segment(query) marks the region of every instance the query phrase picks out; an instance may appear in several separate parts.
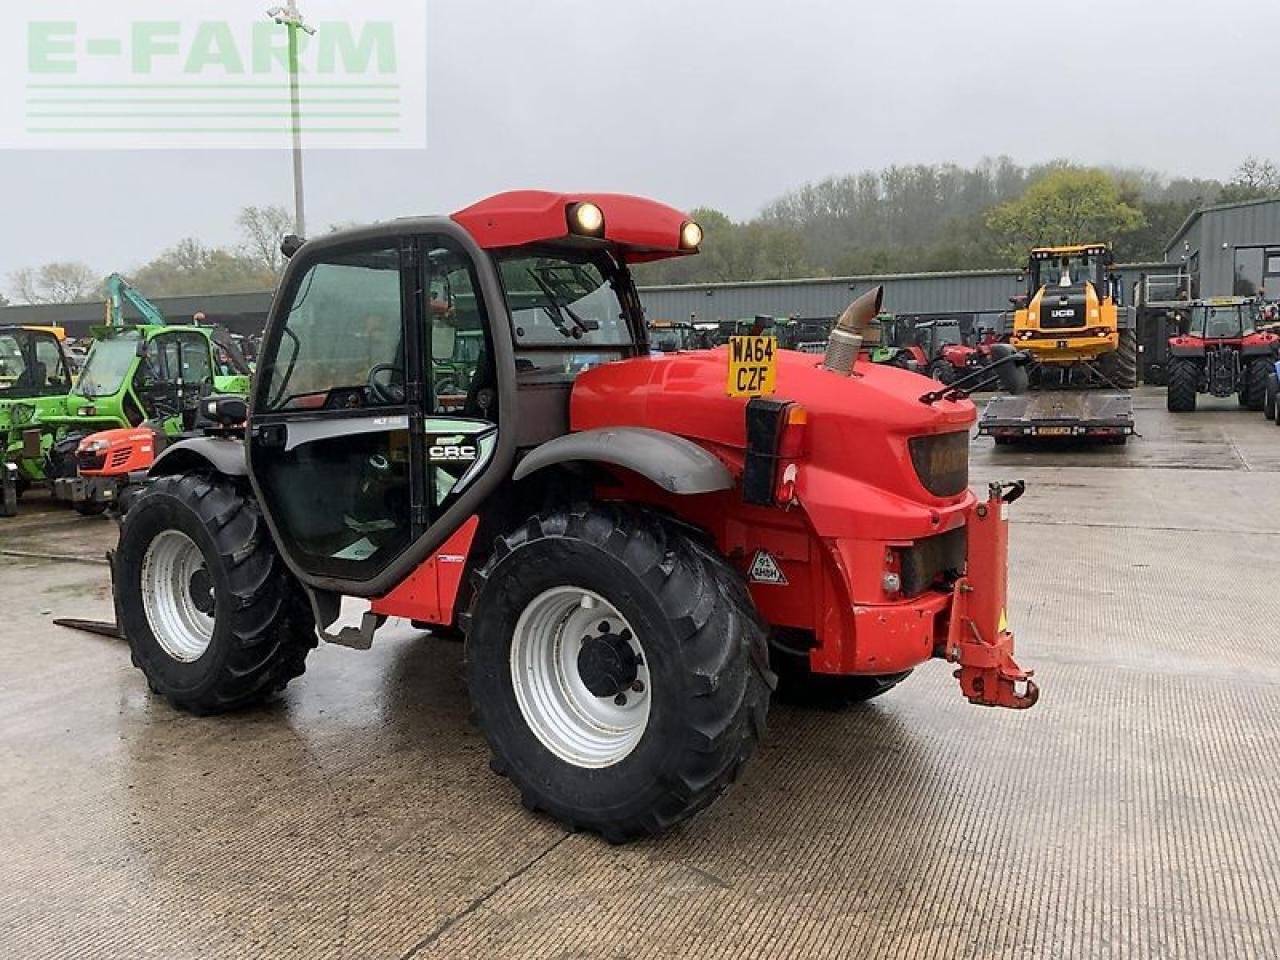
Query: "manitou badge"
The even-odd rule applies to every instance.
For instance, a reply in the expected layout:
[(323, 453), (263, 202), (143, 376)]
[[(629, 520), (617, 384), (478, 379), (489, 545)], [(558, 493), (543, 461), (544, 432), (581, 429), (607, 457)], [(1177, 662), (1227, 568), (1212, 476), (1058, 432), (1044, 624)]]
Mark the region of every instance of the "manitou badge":
[(749, 571), (749, 581), (756, 583), (779, 585), (787, 585), (788, 583), (777, 562), (767, 551), (759, 550), (755, 555)]
[(771, 336), (732, 336), (729, 341), (729, 366), (727, 388), (729, 395), (737, 397), (759, 397), (772, 395), (775, 390), (777, 359), (777, 340)]

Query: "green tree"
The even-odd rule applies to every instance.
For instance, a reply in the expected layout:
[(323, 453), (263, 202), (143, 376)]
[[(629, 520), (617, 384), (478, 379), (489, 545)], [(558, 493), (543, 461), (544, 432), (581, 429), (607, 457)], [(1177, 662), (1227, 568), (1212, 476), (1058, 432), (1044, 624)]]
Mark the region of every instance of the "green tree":
[(1104, 171), (1095, 169), (1066, 168), (1056, 170), (1034, 184), (1019, 198), (999, 205), (987, 213), (986, 222), (1002, 254), (1011, 262), (1020, 260), (1031, 247), (1110, 241), (1141, 229), (1145, 222), (1141, 210), (1123, 199), (1116, 181)]
[(28, 304), (72, 303), (86, 301), (95, 295), (101, 288), (101, 278), (88, 266), (80, 262), (65, 261), (46, 264), (38, 268), (24, 268), (14, 273), (10, 278), (10, 284), (21, 299)]
[(220, 248), (205, 247), (198, 239), (189, 238), (181, 241), (152, 261), (132, 273), (131, 280), (145, 295), (153, 297), (252, 292), (274, 289), (277, 281), (275, 273), (256, 257), (239, 254)]
[(1232, 178), (1222, 190), (1218, 200), (1223, 203), (1233, 203), (1258, 199), (1280, 197), (1280, 170), (1272, 161), (1255, 157), (1248, 157), (1240, 164)]

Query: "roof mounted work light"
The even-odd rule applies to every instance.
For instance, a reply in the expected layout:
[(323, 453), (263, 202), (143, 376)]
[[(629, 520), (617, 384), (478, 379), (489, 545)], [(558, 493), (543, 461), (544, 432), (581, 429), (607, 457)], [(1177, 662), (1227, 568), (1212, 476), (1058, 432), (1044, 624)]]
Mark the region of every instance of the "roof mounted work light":
[(700, 246), (703, 240), (703, 231), (700, 225), (693, 221), (688, 221), (681, 227), (680, 245), (682, 249), (689, 250), (697, 250)]
[(569, 228), (572, 233), (583, 236), (594, 237), (603, 237), (605, 232), (605, 222), (603, 213), (599, 206), (589, 201), (570, 204), (567, 211)]

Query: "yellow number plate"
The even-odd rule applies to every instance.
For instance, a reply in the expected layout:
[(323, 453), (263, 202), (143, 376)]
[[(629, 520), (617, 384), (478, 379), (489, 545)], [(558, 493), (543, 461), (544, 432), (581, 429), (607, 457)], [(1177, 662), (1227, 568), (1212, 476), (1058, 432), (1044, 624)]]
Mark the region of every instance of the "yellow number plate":
[(1073, 429), (1070, 427), (1039, 427), (1035, 433), (1039, 436), (1069, 436), (1073, 434)]
[(771, 395), (775, 392), (777, 360), (777, 340), (771, 336), (732, 336), (729, 341), (729, 365), (727, 387), (729, 395), (737, 397), (759, 397)]

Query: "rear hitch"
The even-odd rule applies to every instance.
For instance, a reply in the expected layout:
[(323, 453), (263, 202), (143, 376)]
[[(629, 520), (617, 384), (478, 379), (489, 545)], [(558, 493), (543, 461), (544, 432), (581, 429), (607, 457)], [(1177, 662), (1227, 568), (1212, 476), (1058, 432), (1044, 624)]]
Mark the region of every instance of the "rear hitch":
[(1013, 658), (1013, 634), (1002, 630), (993, 644), (977, 638), (974, 630), (974, 638), (950, 641), (944, 658), (960, 665), (953, 675), (959, 680), (964, 695), (973, 704), (1003, 707), (1014, 709), (1028, 709), (1038, 701), (1039, 689), (1032, 678), (1034, 672), (1021, 669)]

